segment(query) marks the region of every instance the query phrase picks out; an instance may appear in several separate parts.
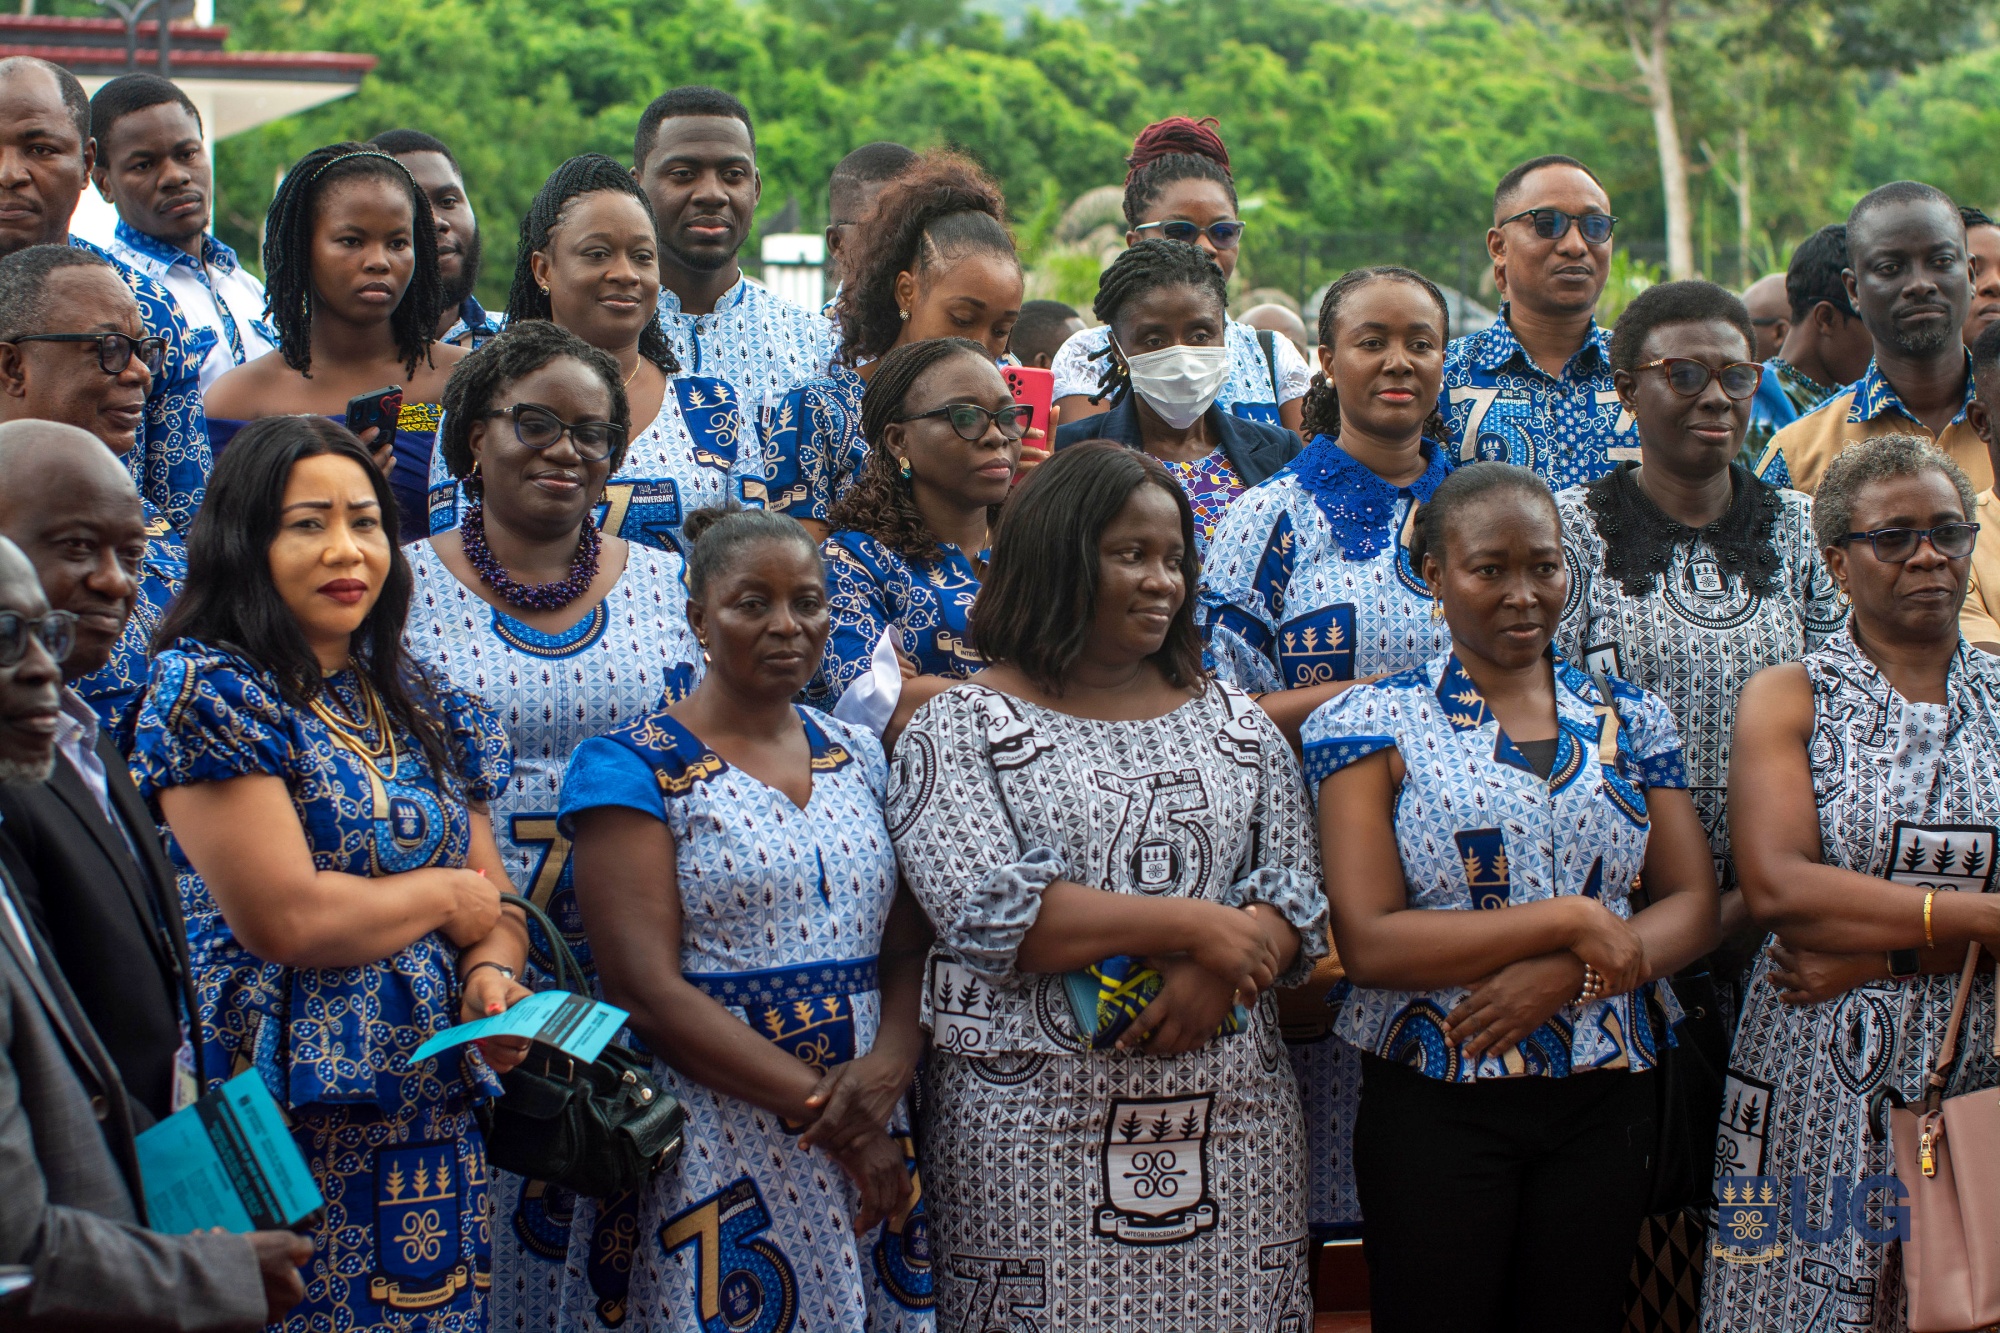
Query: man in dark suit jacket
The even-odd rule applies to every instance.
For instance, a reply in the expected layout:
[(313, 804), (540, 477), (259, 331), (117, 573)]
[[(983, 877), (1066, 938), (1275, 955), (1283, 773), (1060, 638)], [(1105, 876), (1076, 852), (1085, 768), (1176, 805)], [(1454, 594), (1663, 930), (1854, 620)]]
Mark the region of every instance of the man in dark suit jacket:
[[(32, 924), (9, 875), (0, 867), (0, 1264), (26, 1266), (32, 1278), (26, 1290), (0, 1302), (0, 1328), (28, 1330), (174, 1330), (189, 1333), (245, 1333), (280, 1317), (304, 1296), (297, 1266), (310, 1258), (310, 1242), (286, 1232), (166, 1236), (146, 1230), (134, 1134), (134, 1111), (116, 1069), (60, 972), (49, 965), (50, 943)], [(0, 538), (0, 625), (0, 788), (41, 782), (55, 763), (52, 724), (58, 713), (63, 683), (48, 642), (62, 637), (28, 562), (13, 544)]]
[[(65, 686), (54, 770), (47, 783), (0, 788), (0, 854), (77, 998), (150, 1123), (172, 1110), (184, 1018), (194, 1035), (195, 1005), (175, 879), (151, 816), (132, 783), (125, 762), (82, 698)], [(62, 669), (68, 683), (104, 666), (132, 610), (137, 562), (147, 547), (139, 496), (125, 468), (100, 439), (76, 427), (38, 420), (0, 424), (0, 534), (14, 541), (31, 560), (52, 605), (77, 615), (75, 643)]]

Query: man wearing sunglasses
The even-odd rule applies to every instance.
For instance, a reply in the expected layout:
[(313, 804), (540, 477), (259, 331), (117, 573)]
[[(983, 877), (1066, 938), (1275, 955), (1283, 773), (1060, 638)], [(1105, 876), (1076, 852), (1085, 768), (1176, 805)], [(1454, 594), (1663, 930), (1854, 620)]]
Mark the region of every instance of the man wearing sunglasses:
[(1781, 454), (1796, 485), (1810, 494), (1834, 457), (1854, 443), (1881, 435), (1910, 434), (1929, 439), (1956, 462), (1977, 489), (1991, 488), (1995, 474), (1984, 443), (1967, 418), (1974, 387), (1962, 331), (1972, 299), (1966, 231), (1956, 204), (1944, 192), (1920, 182), (1900, 181), (1877, 188), (1858, 201), (1847, 220), (1848, 266), (1843, 274), (1846, 292), (1871, 337), (1874, 358), (1863, 374), (1808, 415), (1776, 432), (1767, 453)]
[[(0, 257), (0, 422), (29, 420), (66, 423), (91, 434), (117, 457), (128, 458), (141, 438), (148, 392), (165, 352), (157, 340), (146, 335), (139, 308), (127, 283), (110, 263), (94, 252), (68, 246), (43, 244)], [(96, 709), (105, 726), (117, 734), (149, 676), (149, 636), (185, 577), (185, 555), (181, 539), (157, 508), (142, 500), (145, 547), (136, 602), (114, 649), (73, 684), (76, 692)]]
[(1610, 332), (1595, 324), (1595, 307), (1608, 275), (1614, 218), (1604, 189), (1590, 169), (1570, 156), (1548, 155), (1521, 164), (1502, 176), (1494, 195), (1494, 225), (1486, 235), (1496, 282), (1504, 297), (1499, 320), (1487, 330), (1455, 339), (1446, 352), (1440, 408), (1459, 461), (1500, 460), (1531, 467), (1557, 491), (1604, 476), (1620, 460), (1639, 458), (1633, 419), (1619, 404), (1609, 357)]
[[(1961, 611), (1960, 628), (1964, 639), (1989, 653), (2000, 654), (2000, 508), (1996, 508), (1995, 488), (1989, 487), (1977, 496), (1978, 537), (1972, 556), (1967, 595)], [(2000, 320), (1988, 325), (1971, 346), (1971, 363), (1975, 394), (1967, 409), (1967, 420), (1984, 444), (1996, 476), (2000, 476)]]
[(144, 494), (177, 531), (184, 531), (200, 505), (212, 459), (200, 394), (200, 354), (174, 297), (155, 279), (122, 265), (99, 248), (69, 234), (69, 222), (96, 161), (89, 100), (73, 73), (37, 57), (0, 58), (0, 224), (0, 257), (40, 244), (69, 244), (111, 261), (139, 304), (146, 335), (164, 340), (164, 354), (149, 387), (137, 444), (125, 460)]

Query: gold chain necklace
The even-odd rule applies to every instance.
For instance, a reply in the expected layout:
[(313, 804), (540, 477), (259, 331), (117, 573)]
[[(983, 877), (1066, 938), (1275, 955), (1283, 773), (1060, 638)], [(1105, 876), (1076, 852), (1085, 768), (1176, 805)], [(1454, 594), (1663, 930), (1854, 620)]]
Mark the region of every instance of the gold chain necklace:
[[(368, 678), (357, 669), (355, 675), (367, 715), (359, 726), (335, 713), (327, 703), (328, 692), (324, 690), (309, 703), (310, 710), (327, 728), (334, 743), (347, 750), (381, 783), (393, 782), (399, 769), (400, 754), (395, 742), (386, 706)], [(366, 743), (363, 732), (371, 727), (380, 739), (374, 744)], [(378, 762), (386, 754), (390, 766), (385, 774)]]

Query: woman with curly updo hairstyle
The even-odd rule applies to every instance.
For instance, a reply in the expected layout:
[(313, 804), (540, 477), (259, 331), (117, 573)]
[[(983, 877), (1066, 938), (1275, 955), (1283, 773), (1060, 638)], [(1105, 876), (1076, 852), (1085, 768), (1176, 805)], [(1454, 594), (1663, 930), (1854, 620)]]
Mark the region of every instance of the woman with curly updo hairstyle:
[(835, 530), (824, 545), (832, 623), (826, 653), (810, 694), (838, 717), (869, 725), (892, 742), (919, 705), (986, 664), (969, 640), (968, 615), (981, 584), (990, 534), (1018, 470), (1028, 409), (1017, 405), (985, 346), (967, 339), (945, 337), (898, 346), (876, 363), (863, 400), (863, 431), (873, 443), (859, 477), (829, 515)]
[[(1127, 246), (1162, 238), (1194, 245), (1216, 263), (1226, 281), (1234, 275), (1246, 224), (1240, 220), (1230, 159), (1214, 117), (1173, 116), (1145, 127), (1136, 138), (1129, 156), (1123, 203)], [(1226, 413), (1300, 430), (1300, 401), (1306, 390), (1309, 368), (1290, 341), (1230, 320), (1225, 331), (1231, 371), (1218, 399)], [(1074, 422), (1104, 411), (1109, 404), (1100, 387), (1109, 345), (1102, 327), (1083, 330), (1066, 341), (1051, 364), (1061, 419)]]
[(824, 537), (834, 504), (859, 475), (870, 440), (861, 425), (863, 391), (891, 349), (937, 338), (969, 339), (982, 346), (989, 362), (1004, 355), (1024, 292), (1020, 263), (1004, 220), (1006, 208), (998, 187), (968, 158), (940, 151), (922, 155), (883, 189), (851, 252), (843, 252), (845, 281), (833, 310), (842, 330), (837, 363), (828, 376), (800, 386), (764, 410), (764, 444), (768, 481), (767, 507), (799, 519)]

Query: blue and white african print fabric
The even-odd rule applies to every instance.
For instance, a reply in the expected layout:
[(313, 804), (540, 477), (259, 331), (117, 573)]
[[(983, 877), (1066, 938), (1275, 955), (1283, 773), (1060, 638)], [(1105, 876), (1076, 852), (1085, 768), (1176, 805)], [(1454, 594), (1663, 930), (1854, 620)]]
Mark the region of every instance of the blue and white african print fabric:
[(797, 306), (747, 278), (740, 278), (705, 316), (684, 313), (678, 294), (663, 285), (658, 298), (659, 321), (684, 372), (692, 375), (719, 378), (732, 384), (746, 414), (760, 410), (806, 382), (829, 374), (838, 345), (839, 327), (819, 311)]
[[(424, 1040), (458, 1021), (457, 949), (441, 934), (430, 933), (381, 962), (346, 968), (287, 967), (259, 959), (239, 943), (210, 893), (170, 834), (167, 847), (177, 869), (205, 1038), (200, 1069), (207, 1086), (254, 1068), (291, 1117), (293, 1134), (328, 1204), (305, 1275), (308, 1297), (279, 1325), (289, 1333), (337, 1329), (385, 1329), (421, 1333), (482, 1333), (487, 1328), (488, 1244), (485, 1151), (471, 1112), (473, 1098), (499, 1089), (475, 1050), (412, 1065), (410, 1055)], [(327, 703), (370, 748), (394, 746), (380, 778), (313, 713), (284, 703), (275, 676), (239, 656), (183, 638), (157, 657), (137, 724), (133, 775), (156, 812), (166, 788), (270, 775), (285, 782), (317, 869), (379, 879), (430, 866), (464, 866), (472, 834), (467, 802), (488, 802), (509, 780), (508, 744), (495, 719), (455, 687), (440, 688), (435, 699), (455, 771), (440, 785), (410, 733), (377, 734), (353, 672), (326, 678)]]
[(812, 380), (762, 408), (758, 414), (767, 489), (766, 507), (796, 518), (826, 522), (834, 504), (858, 478), (869, 447), (860, 429), (864, 383), (855, 370), (838, 366), (828, 376)]
[[(800, 708), (811, 755), (812, 792), (806, 807), (730, 765), (663, 710), (578, 747), (562, 791), (560, 832), (570, 837), (578, 812), (610, 805), (636, 809), (666, 822), (675, 846), (682, 926), (682, 974), (760, 1036), (822, 1071), (870, 1050), (881, 1018), (876, 958), (897, 883), (896, 857), (881, 813), (888, 778), (883, 751), (871, 733)], [(662, 1333), (804, 1333), (925, 1333), (933, 1327), (928, 1220), (920, 1207), (899, 1231), (886, 1222), (866, 1237), (854, 1235), (855, 1193), (843, 1170), (823, 1150), (799, 1151), (796, 1130), (768, 1111), (720, 1094), (657, 1060), (654, 1073), (687, 1107), (686, 1144), (678, 1169), (658, 1177), (644, 1195), (578, 1202), (566, 1291), (566, 1329)], [(891, 1132), (908, 1139), (907, 1112), (900, 1112)]]
[[(734, 389), (720, 380), (681, 376), (670, 378), (657, 417), (631, 440), (621, 465), (607, 483), (595, 518), (602, 532), (669, 552), (685, 551), (681, 527), (695, 510), (734, 504), (761, 507), (764, 487), (761, 455), (754, 432), (745, 430)], [(460, 483), (451, 477), (440, 449), (430, 460), (429, 528), (432, 535), (457, 527), (462, 501)]]
[[(1554, 768), (1545, 781), (1506, 734), (1454, 654), (1445, 653), (1420, 666), (1344, 692), (1315, 711), (1302, 729), (1307, 782), (1314, 789), (1331, 774), (1380, 750), (1397, 749), (1407, 771), (1395, 805), (1396, 834), (1411, 910), (1488, 910), (1567, 895), (1594, 897), (1620, 917), (1630, 917), (1630, 886), (1643, 866), (1650, 821), (1645, 794), (1651, 787), (1686, 788), (1687, 780), (1674, 718), (1656, 696), (1614, 679), (1615, 722), (1588, 675), (1559, 660), (1554, 661), (1558, 731)], [(1353, 987), (1336, 1023), (1337, 1034), (1362, 1049), (1450, 1083), (1527, 1075), (1558, 1077), (1585, 1070), (1653, 1067), (1661, 1038), (1647, 998), (1653, 995), (1669, 1026), (1682, 1016), (1669, 990), (1653, 982), (1632, 993), (1565, 1008), (1512, 1049), (1471, 1062), (1444, 1034), (1445, 1018), (1469, 989), (1455, 986), (1423, 994)]]
[(903, 872), (938, 932), (929, 965), (923, 1017), (932, 1034), (923, 1170), (934, 1226), (940, 1329), (963, 1333), (999, 1328), (1065, 1330), (1267, 1330), (1310, 1327), (1303, 1118), (1269, 995), (1260, 1000), (1245, 1030), (1174, 1058), (1091, 1048), (1072, 1015), (1062, 975), (1022, 973), (1017, 952), (1040, 911), (1042, 890), (1058, 877), (1126, 895), (1270, 905), (1301, 932), (1301, 953), (1283, 981), (1296, 985), (1326, 951), (1326, 910), (1311, 819), (1290, 746), (1252, 699), (1221, 682), (1160, 718), (1117, 722), (1078, 718), (965, 682), (925, 704), (898, 742), (889, 813)]
[(496, 314), (486, 311), (475, 296), (469, 295), (460, 303), (457, 319), (439, 341), (475, 350), (499, 335), (504, 327), (506, 319), (504, 312)]
[[(487, 602), (453, 575), (426, 540), (407, 548), (414, 580), (405, 638), (411, 653), (491, 709), (508, 732), (514, 756), (511, 778), (490, 804), (494, 833), (514, 885), (548, 913), (587, 970), (593, 970), (574, 893), (568, 838), (557, 832), (558, 799), (569, 757), (581, 742), (627, 724), (690, 692), (702, 670), (701, 649), (685, 618), (684, 566), (679, 556), (630, 543), (624, 571), (603, 600), (559, 633), (537, 631)], [(495, 1169), (491, 1185), (493, 1244), (492, 1326), (509, 1330), (557, 1330), (574, 1195), (557, 1187)], [(553, 981), (547, 943), (531, 925), (530, 967), (522, 983), (539, 991)]]
[(1498, 320), (1486, 330), (1452, 340), (1446, 351), (1439, 407), (1447, 424), (1447, 444), (1457, 462), (1504, 461), (1531, 468), (1555, 490), (1597, 479), (1621, 460), (1638, 460), (1639, 444), (1634, 418), (1618, 401), (1609, 358), (1611, 334), (1593, 321), (1582, 347), (1569, 358), (1559, 375), (1551, 375), (1533, 361), (1511, 330), (1508, 305), (1502, 306)]
[(174, 598), (178, 596), (186, 576), (186, 552), (181, 538), (155, 507), (142, 499), (142, 509), (147, 529), (147, 542), (130, 615), (105, 666), (73, 682), (73, 689), (97, 712), (101, 724), (122, 752), (130, 752), (132, 716), (148, 682), (152, 636)]
[(242, 267), (234, 250), (209, 233), (200, 237), (201, 257), (136, 230), (120, 218), (109, 251), (121, 263), (159, 282), (172, 295), (189, 327), (199, 366), (200, 389), (204, 392), (224, 373), (276, 348), (279, 336), (264, 316), (266, 300), (263, 284)]
[[(1312, 373), (1296, 346), (1281, 334), (1271, 339), (1277, 360), (1277, 393), (1273, 389), (1273, 371), (1256, 336), (1258, 331), (1231, 319), (1225, 328), (1225, 346), (1229, 354), (1229, 373), (1217, 400), (1226, 412), (1244, 419), (1278, 425), (1278, 404), (1304, 398)], [(1109, 326), (1099, 325), (1071, 335), (1058, 351), (1050, 366), (1054, 379), (1053, 398), (1059, 400), (1069, 395), (1098, 395), (1107, 357), (1094, 355), (1109, 347)]]
[(1385, 482), (1327, 436), (1319, 436), (1282, 471), (1241, 495), (1224, 518), (1204, 563), (1199, 613), (1218, 674), (1242, 688), (1258, 692), (1311, 686), (1404, 669), (1448, 647), (1450, 634), (1431, 613), (1435, 602), (1410, 561), (1409, 538), (1414, 510), (1433, 495), (1451, 466), (1444, 448), (1426, 441), (1427, 470), (1406, 487)]
[[(866, 533), (847, 529), (831, 535), (821, 548), (826, 562), (831, 629), (820, 668), (808, 696), (831, 709), (854, 682), (870, 670), (872, 654), (885, 633), (894, 630), (898, 648), (917, 663), (918, 674), (959, 679), (970, 675), (986, 665), (969, 642), (968, 618), (981, 584), (972, 561), (955, 547), (940, 547), (934, 560), (915, 564)], [(982, 566), (987, 553), (977, 556)]]
[(203, 498), (212, 461), (201, 398), (200, 373), (208, 343), (196, 339), (171, 294), (159, 281), (126, 265), (104, 249), (73, 235), (69, 244), (104, 258), (116, 269), (135, 295), (147, 335), (164, 338), (167, 349), (160, 374), (153, 376), (136, 445), (123, 459), (144, 498), (154, 504), (177, 532), (185, 532)]

